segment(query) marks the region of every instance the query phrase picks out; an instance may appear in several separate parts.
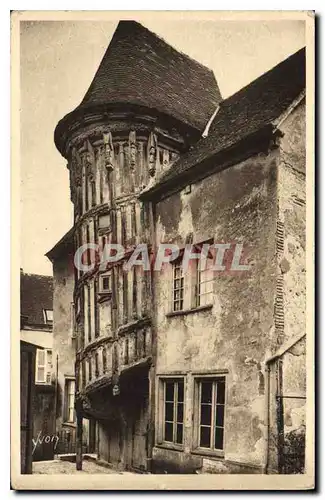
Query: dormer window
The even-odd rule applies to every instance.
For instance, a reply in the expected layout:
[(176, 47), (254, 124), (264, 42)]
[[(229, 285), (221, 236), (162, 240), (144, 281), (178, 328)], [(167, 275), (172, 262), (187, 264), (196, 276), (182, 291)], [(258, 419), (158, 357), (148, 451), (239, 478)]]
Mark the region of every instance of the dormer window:
[(51, 325), (53, 324), (53, 310), (48, 309), (44, 309), (43, 311), (44, 321), (46, 324)]

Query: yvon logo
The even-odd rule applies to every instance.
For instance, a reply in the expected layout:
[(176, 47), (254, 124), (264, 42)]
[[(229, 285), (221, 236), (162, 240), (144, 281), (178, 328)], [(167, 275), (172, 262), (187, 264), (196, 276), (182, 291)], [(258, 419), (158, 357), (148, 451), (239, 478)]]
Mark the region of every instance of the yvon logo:
[(42, 445), (44, 443), (43, 442), (47, 444), (55, 442), (54, 449), (55, 450), (57, 446), (59, 439), (59, 437), (55, 435), (49, 436), (51, 435), (43, 436), (41, 435), (41, 431), (40, 431), (37, 436), (36, 441), (33, 437), (32, 441), (33, 443), (33, 448), (32, 453), (34, 453), (38, 445)]

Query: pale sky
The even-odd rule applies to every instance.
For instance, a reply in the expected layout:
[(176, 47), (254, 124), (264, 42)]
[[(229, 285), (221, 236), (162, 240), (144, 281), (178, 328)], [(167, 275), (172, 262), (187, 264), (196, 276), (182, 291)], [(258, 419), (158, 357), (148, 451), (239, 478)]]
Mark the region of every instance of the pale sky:
[[(91, 82), (116, 27), (117, 22), (63, 21), (34, 21), (21, 23), (21, 229), (21, 265), (25, 272), (52, 275), (52, 265), (44, 255), (72, 226), (73, 221), (66, 161), (55, 148), (53, 137), (55, 126), (60, 119), (80, 103)], [(269, 22), (253, 21), (159, 21), (155, 19), (143, 24), (178, 49), (214, 70), (223, 99), (229, 96), (305, 45), (304, 21), (273, 21)]]

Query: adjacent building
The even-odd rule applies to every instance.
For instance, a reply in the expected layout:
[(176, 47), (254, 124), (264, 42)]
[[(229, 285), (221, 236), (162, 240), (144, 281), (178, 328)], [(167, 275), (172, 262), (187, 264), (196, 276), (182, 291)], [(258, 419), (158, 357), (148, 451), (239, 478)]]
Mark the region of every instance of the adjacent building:
[[(65, 402), (71, 395), (67, 384), (74, 379), (76, 395), (77, 467), (81, 467), (84, 420), (96, 422), (95, 448), (99, 458), (119, 468), (148, 472), (282, 473), (303, 471), (305, 417), (305, 49), (299, 51), (224, 101), (212, 71), (178, 51), (135, 21), (121, 21), (82, 103), (58, 123), (55, 132), (55, 145), (67, 161), (74, 212), (74, 227), (48, 255), (54, 264), (54, 340), (62, 365), (58, 382)], [(153, 265), (147, 271), (140, 265), (126, 266), (138, 244), (146, 245), (151, 262), (156, 258), (161, 243), (178, 246), (179, 257), (156, 272)], [(200, 254), (205, 244), (223, 254), (216, 269), (215, 254), (208, 252), (205, 269), (200, 269), (194, 257), (187, 271), (181, 265), (188, 246)], [(107, 244), (121, 244), (125, 250), (121, 258), (103, 267), (88, 244), (102, 251)], [(74, 265), (74, 252), (85, 245), (82, 261), (88, 268)]]
[[(55, 432), (58, 439), (56, 454), (76, 453), (76, 423), (75, 400), (75, 372), (76, 350), (76, 334), (74, 320), (75, 315), (74, 306), (74, 282), (75, 284), (73, 230), (72, 228), (63, 237), (46, 255), (52, 263), (53, 267), (53, 316), (54, 320), (53, 331), (53, 357), (56, 361), (55, 371), (53, 368), (53, 376), (55, 380), (56, 392), (55, 425)], [(93, 421), (89, 424), (88, 420), (84, 419), (83, 444), (83, 451), (93, 452), (95, 448), (95, 422)], [(89, 439), (89, 427), (90, 429), (90, 442)]]
[(21, 330), (20, 334), (21, 346), (22, 380), (22, 386), (25, 387), (24, 392), (27, 398), (24, 411), (25, 419), (29, 415), (29, 433), (26, 439), (26, 445), (31, 452), (29, 462), (29, 472), (31, 472), (31, 461), (44, 460), (53, 458), (53, 436), (55, 432), (54, 423), (55, 401), (55, 385), (52, 379), (53, 363), (53, 337), (52, 333), (53, 325), (53, 277), (26, 273), (21, 269), (20, 276), (20, 289), (21, 299), (20, 304)]

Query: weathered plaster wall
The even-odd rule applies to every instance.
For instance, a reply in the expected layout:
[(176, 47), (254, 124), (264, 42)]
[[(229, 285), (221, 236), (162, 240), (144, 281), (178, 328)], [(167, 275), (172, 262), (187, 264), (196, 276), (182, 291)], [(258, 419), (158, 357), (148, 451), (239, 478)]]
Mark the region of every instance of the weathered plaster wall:
[(283, 277), (284, 323), (283, 341), (305, 334), (306, 278), (306, 266), (305, 241), (306, 237), (305, 184), (305, 106), (303, 101), (289, 116), (282, 124), (281, 129), (284, 134), (280, 144), (281, 153), (278, 177), (278, 196), (279, 218), (283, 223), (283, 234), (284, 244), (283, 254), (279, 263), (279, 272)]
[[(279, 343), (297, 339), (306, 333), (306, 259), (305, 244), (306, 240), (305, 181), (306, 158), (305, 145), (305, 102), (304, 99), (283, 122), (280, 128), (284, 135), (281, 140), (280, 149), (281, 153), (278, 174), (278, 217), (283, 227), (283, 251), (278, 257), (278, 274), (281, 278), (282, 288), (283, 314), (283, 331), (279, 331), (278, 339)], [(293, 455), (285, 461), (285, 471), (289, 473), (303, 472), (304, 462), (305, 419), (306, 375), (306, 341), (303, 337), (298, 343), (283, 356), (283, 404), (285, 445), (284, 452), (285, 456), (289, 454)]]
[(58, 354), (58, 380), (57, 403), (57, 430), (59, 430), (63, 422), (64, 400), (65, 376), (74, 377), (75, 371), (75, 346), (72, 337), (72, 316), (71, 305), (73, 301), (74, 278), (73, 259), (69, 254), (61, 259), (56, 260), (53, 265), (54, 285), (53, 310), (53, 365), (54, 377), (56, 374), (56, 360)]
[[(215, 243), (244, 243), (246, 262), (251, 263), (251, 270), (246, 272), (222, 272), (215, 275), (212, 309), (175, 317), (165, 316), (171, 309), (171, 271), (168, 265), (161, 274), (155, 276), (156, 282), (158, 339), (157, 352), (157, 373), (163, 375), (176, 371), (187, 374), (186, 384), (185, 451), (189, 455), (192, 444), (193, 373), (220, 370), (227, 370), (227, 398), (225, 422), (225, 459), (261, 466), (265, 458), (264, 444), (265, 426), (264, 417), (265, 406), (263, 361), (268, 357), (276, 341), (274, 337), (274, 313), (276, 262), (275, 233), (276, 229), (276, 175), (278, 152), (274, 151), (267, 155), (256, 156), (192, 185), (190, 194), (177, 193), (159, 203), (156, 208), (156, 226), (157, 242), (172, 242), (184, 246), (187, 235), (193, 232), (193, 242), (198, 243), (213, 237)], [(156, 447), (155, 452), (156, 461), (163, 460), (166, 464), (166, 452), (171, 462), (178, 460), (174, 453)]]
[(46, 349), (52, 349), (53, 342), (53, 338), (52, 331), (30, 330), (21, 330), (21, 332), (20, 339), (27, 342), (34, 344), (34, 345), (42, 347)]

